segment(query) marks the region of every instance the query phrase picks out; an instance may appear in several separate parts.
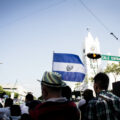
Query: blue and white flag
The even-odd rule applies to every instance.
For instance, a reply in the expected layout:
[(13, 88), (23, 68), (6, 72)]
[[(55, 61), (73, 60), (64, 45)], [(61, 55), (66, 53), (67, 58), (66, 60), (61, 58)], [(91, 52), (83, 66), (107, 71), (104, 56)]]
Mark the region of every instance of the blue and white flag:
[(85, 68), (82, 62), (79, 57), (79, 56), (72, 54), (56, 53), (54, 53), (53, 56), (53, 64), (52, 68), (54, 72), (57, 72), (61, 74), (62, 76), (62, 80), (69, 81), (78, 82), (82, 82), (84, 80), (85, 74)]

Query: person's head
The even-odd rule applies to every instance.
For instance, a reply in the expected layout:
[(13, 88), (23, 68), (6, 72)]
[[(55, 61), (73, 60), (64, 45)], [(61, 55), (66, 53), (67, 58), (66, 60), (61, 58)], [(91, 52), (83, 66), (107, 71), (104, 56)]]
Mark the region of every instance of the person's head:
[(26, 105), (29, 106), (29, 103), (34, 100), (34, 98), (32, 94), (30, 93), (28, 93), (25, 98)]
[(21, 116), (21, 109), (19, 105), (12, 105), (10, 108), (11, 117), (12, 116)]
[(112, 85), (113, 88), (111, 92), (117, 96), (120, 97), (120, 81), (116, 81), (118, 82), (113, 82)]
[(62, 87), (62, 96), (68, 98), (66, 99), (70, 100), (72, 95), (72, 91), (70, 87), (68, 86), (64, 86), (66, 87)]
[(7, 98), (5, 101), (5, 103), (4, 107), (11, 107), (9, 106), (13, 105), (13, 100), (11, 98)]
[(48, 100), (46, 99), (52, 98), (56, 98), (61, 97), (61, 91), (63, 86), (65, 86), (65, 84), (62, 80), (61, 75), (55, 72), (45, 72), (42, 78), (41, 85), (42, 91), (42, 95), (43, 99)]
[(85, 100), (88, 101), (94, 98), (93, 93), (94, 92), (90, 89), (86, 89), (83, 93), (84, 94), (82, 94)]
[(108, 89), (109, 81), (109, 77), (104, 73), (98, 73), (94, 78), (94, 89), (96, 93), (98, 93), (102, 90), (107, 90)]
[(25, 98), (26, 101), (32, 101), (34, 98), (32, 94), (30, 93), (28, 93)]
[(29, 107), (29, 111), (32, 110), (34, 110), (37, 105), (41, 103), (39, 100), (34, 100), (30, 102)]

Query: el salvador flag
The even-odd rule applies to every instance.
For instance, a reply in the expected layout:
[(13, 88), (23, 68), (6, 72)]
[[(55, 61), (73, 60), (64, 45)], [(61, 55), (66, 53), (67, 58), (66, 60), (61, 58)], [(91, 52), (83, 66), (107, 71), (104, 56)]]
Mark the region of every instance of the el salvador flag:
[(85, 74), (85, 68), (82, 62), (79, 57), (79, 56), (72, 54), (57, 53), (53, 53), (53, 67), (52, 65), (53, 72), (57, 72), (61, 74), (62, 76), (62, 80), (69, 81), (78, 82), (82, 82), (84, 80)]

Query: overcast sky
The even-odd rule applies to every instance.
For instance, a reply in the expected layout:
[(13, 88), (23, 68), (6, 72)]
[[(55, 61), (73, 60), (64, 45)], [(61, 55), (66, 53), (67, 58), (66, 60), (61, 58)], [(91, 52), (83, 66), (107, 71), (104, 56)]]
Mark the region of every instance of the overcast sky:
[(88, 28), (94, 38), (98, 37), (100, 44), (101, 53), (104, 54), (111, 53), (111, 55), (118, 56), (118, 48), (120, 48), (120, 39), (116, 40), (114, 36), (110, 35), (110, 32), (113, 32), (116, 36), (116, 37), (120, 38), (120, 0), (82, 0), (85, 3), (81, 3), (81, 0), (4, 0), (0, 0), (0, 62), (4, 63), (0, 65), (0, 80), (1, 84), (14, 84), (17, 79), (17, 84), (21, 85), (27, 90), (32, 91), (35, 96), (40, 96), (40, 86), (37, 79), (41, 79), (42, 75), (43, 75), (44, 71), (51, 71), (52, 67), (52, 58), (53, 52), (66, 53), (71, 53), (79, 55), (82, 60), (82, 51), (84, 40), (88, 33), (86, 29)]

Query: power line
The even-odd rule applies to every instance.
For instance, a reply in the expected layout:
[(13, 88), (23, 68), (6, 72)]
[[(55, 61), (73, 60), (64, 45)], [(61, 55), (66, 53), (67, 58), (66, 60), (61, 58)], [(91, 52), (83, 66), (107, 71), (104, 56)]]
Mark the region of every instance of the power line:
[(116, 35), (112, 32), (111, 32), (107, 26), (102, 22), (100, 18), (96, 16), (90, 8), (88, 8), (82, 0), (79, 0), (85, 9), (98, 21), (109, 33), (111, 35), (117, 40), (118, 40), (118, 36), (117, 38)]
[(25, 15), (12, 21), (12, 22), (7, 23), (6, 25), (0, 26), (0, 28), (2, 28), (6, 26), (8, 26), (22, 20), (30, 16), (34, 15), (38, 13), (49, 9), (59, 5), (65, 2), (67, 0), (62, 0), (56, 3), (54, 3), (46, 7), (42, 8), (39, 9), (32, 12), (27, 15)]

